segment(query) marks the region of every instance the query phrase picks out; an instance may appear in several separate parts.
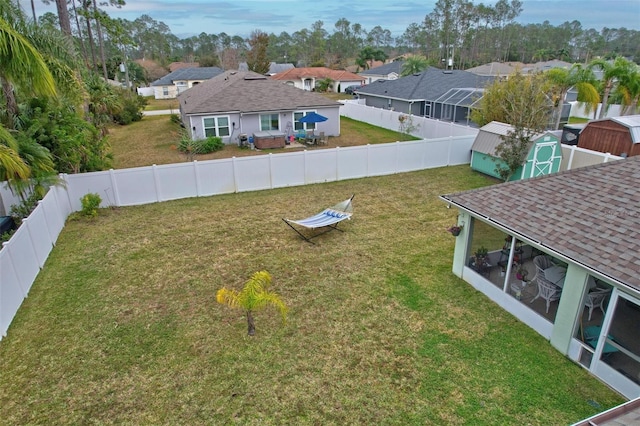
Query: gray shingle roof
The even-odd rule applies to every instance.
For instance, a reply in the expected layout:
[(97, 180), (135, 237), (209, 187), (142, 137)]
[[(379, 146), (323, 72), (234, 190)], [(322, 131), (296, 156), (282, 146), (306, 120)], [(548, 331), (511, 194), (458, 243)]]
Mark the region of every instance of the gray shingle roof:
[[(474, 151), (492, 156), (496, 156), (496, 148), (504, 141), (501, 136), (507, 136), (509, 132), (514, 130), (514, 126), (496, 121), (493, 121), (480, 128), (478, 133), (471, 148), (472, 151)], [(559, 137), (549, 132), (543, 132), (545, 133), (532, 134), (530, 137), (531, 143), (531, 147), (533, 147), (533, 142), (540, 138), (547, 133), (551, 134), (556, 137)]]
[(224, 72), (221, 68), (215, 67), (193, 67), (189, 68), (181, 68), (151, 83), (151, 86), (166, 86), (173, 85), (174, 81), (183, 80), (207, 80)]
[(442, 199), (502, 227), (509, 232), (539, 244), (553, 253), (562, 255), (571, 260), (633, 289), (640, 291), (640, 191), (640, 156), (630, 158), (521, 181), (516, 181), (449, 195), (442, 195)]
[(380, 66), (363, 71), (358, 74), (362, 75), (385, 76), (394, 73), (400, 75), (404, 61), (395, 61)]
[(388, 97), (407, 100), (423, 100), (432, 101), (436, 99), (452, 88), (483, 88), (487, 84), (493, 81), (495, 77), (480, 76), (461, 70), (446, 71), (431, 67), (420, 73), (399, 78), (396, 80), (377, 80), (357, 91), (364, 95), (375, 95), (383, 97)]
[(201, 114), (231, 112), (237, 111), (246, 112), (297, 110), (307, 107), (339, 107), (340, 104), (316, 93), (302, 90), (277, 80), (273, 80), (254, 72), (227, 71), (222, 74), (204, 82), (184, 92), (178, 96), (182, 110), (187, 114)]

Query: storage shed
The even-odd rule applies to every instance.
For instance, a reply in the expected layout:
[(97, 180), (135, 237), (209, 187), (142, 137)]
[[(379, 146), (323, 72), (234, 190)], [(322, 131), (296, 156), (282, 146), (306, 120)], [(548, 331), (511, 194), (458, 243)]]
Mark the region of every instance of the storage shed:
[[(530, 149), (524, 162), (509, 179), (511, 181), (518, 180), (555, 173), (559, 171), (562, 158), (562, 151), (558, 136), (549, 131), (533, 136), (531, 142)], [(503, 141), (502, 137), (507, 135), (509, 131), (513, 130), (513, 127), (507, 124), (494, 121), (481, 127), (471, 148), (471, 169), (497, 178), (501, 178), (496, 171), (496, 166), (503, 166), (505, 162), (496, 155), (496, 149)]]
[(624, 157), (629, 156), (640, 155), (640, 115), (633, 115), (629, 116), (612, 117), (588, 122), (585, 127), (580, 133), (577, 147)]

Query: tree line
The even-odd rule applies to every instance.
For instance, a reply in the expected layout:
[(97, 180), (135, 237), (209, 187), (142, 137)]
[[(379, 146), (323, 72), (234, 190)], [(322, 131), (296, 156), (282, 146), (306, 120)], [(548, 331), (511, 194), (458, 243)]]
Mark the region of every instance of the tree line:
[(218, 66), (224, 69), (237, 69), (239, 63), (259, 60), (261, 64), (272, 62), (292, 63), (296, 66), (323, 66), (340, 69), (355, 65), (360, 69), (367, 68), (371, 61), (361, 57), (360, 52), (367, 49), (378, 53), (373, 57), (393, 58), (408, 53), (424, 56), (434, 66), (465, 69), (491, 62), (533, 62), (557, 59), (573, 63), (586, 63), (597, 58), (609, 59), (621, 56), (640, 62), (640, 31), (623, 28), (586, 29), (575, 19), (554, 27), (548, 21), (538, 24), (522, 24), (515, 22), (522, 11), (522, 2), (518, 0), (499, 0), (494, 4), (475, 4), (467, 0), (437, 0), (433, 10), (427, 13), (422, 21), (410, 24), (401, 36), (393, 38), (391, 31), (379, 25), (367, 30), (360, 24), (341, 17), (330, 29), (322, 20), (292, 33), (268, 34), (257, 28), (247, 37), (224, 33), (205, 33), (181, 39), (174, 35), (166, 24), (144, 14), (133, 21), (110, 18), (105, 8), (126, 6), (124, 0), (110, 0), (97, 4), (95, 0), (56, 0), (58, 15), (47, 13), (37, 20), (42, 25), (59, 28), (72, 35), (86, 63), (106, 76), (118, 76), (119, 64), (125, 62), (130, 65), (131, 79), (142, 85), (153, 80), (159, 75), (147, 75), (132, 62), (136, 59), (151, 59), (166, 67), (171, 62), (197, 62), (202, 66)]

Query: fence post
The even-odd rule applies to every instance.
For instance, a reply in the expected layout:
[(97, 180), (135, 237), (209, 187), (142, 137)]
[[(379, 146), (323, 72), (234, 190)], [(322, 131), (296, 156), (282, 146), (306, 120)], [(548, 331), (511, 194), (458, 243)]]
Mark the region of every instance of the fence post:
[(115, 173), (114, 169), (110, 169), (109, 171), (110, 175), (110, 178), (112, 186), (112, 190), (114, 197), (114, 203), (118, 208), (121, 204), (119, 196), (119, 190), (118, 192), (117, 182), (115, 177)]
[(273, 189), (274, 185), (273, 184), (273, 168), (272, 159), (273, 154), (271, 153), (268, 154), (269, 166), (268, 170), (269, 172), (269, 178), (270, 186), (269, 184), (270, 189)]
[(607, 152), (608, 153), (605, 153), (603, 161), (605, 163), (607, 163), (611, 156), (611, 153)]
[(199, 178), (198, 165), (198, 161), (194, 159), (193, 164), (193, 168), (195, 183), (196, 189), (196, 193), (197, 197), (201, 197), (200, 186)]
[(304, 179), (304, 183), (305, 185), (308, 184), (308, 178), (307, 161), (307, 157), (308, 153), (307, 149), (304, 149), (303, 154), (303, 165)]
[(157, 168), (156, 164), (152, 164), (152, 170), (154, 183), (154, 187), (156, 195), (156, 200), (157, 202), (161, 202), (161, 191)]
[(238, 193), (239, 188), (238, 181), (237, 171), (236, 162), (236, 158), (234, 155), (232, 158), (232, 169), (234, 180), (234, 192)]
[(570, 153), (569, 160), (567, 166), (567, 170), (571, 170), (575, 152), (575, 145), (571, 145), (573, 146), (570, 146)]
[(366, 146), (366, 152), (367, 156), (366, 161), (366, 176), (369, 177), (370, 177), (370, 164), (371, 158), (370, 160), (371, 154), (370, 155), (371, 146), (372, 145), (368, 144)]

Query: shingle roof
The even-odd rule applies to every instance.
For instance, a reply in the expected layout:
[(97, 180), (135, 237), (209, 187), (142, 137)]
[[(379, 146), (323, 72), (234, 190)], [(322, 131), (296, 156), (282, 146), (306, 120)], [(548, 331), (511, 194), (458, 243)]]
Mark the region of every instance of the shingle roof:
[(293, 68), (279, 73), (271, 77), (272, 79), (279, 80), (298, 80), (306, 78), (313, 78), (320, 79), (329, 78), (335, 81), (364, 81), (364, 78), (358, 75), (345, 70), (334, 70), (324, 67), (308, 67), (304, 68)]
[(153, 82), (150, 86), (164, 86), (173, 85), (173, 82), (179, 80), (207, 80), (220, 74), (225, 71), (217, 67), (193, 67), (189, 68), (180, 68)]
[[(471, 148), (472, 151), (475, 151), (492, 156), (496, 156), (496, 149), (503, 141), (502, 136), (507, 136), (509, 132), (514, 130), (514, 126), (496, 121), (493, 121), (480, 128), (478, 133)], [(534, 141), (540, 138), (546, 133), (552, 133), (550, 132), (532, 134), (530, 138), (532, 146)]]
[(495, 77), (480, 76), (461, 70), (446, 71), (432, 67), (429, 67), (423, 72), (399, 78), (396, 80), (378, 80), (358, 90), (358, 93), (365, 95), (375, 95), (387, 98), (388, 97), (407, 100), (424, 100), (431, 101), (436, 99), (452, 88), (482, 88), (488, 83), (493, 81)]
[(252, 72), (227, 71), (222, 74), (204, 82), (184, 92), (178, 96), (182, 110), (187, 114), (234, 112), (234, 111), (249, 112), (291, 110), (296, 110), (308, 107), (339, 107), (340, 104), (314, 92), (305, 91), (279, 81), (270, 79), (260, 74)]
[(551, 253), (561, 255), (583, 266), (635, 290), (640, 291), (640, 217), (640, 156), (577, 169), (522, 181), (516, 181), (459, 193), (440, 196), (443, 200), (499, 226), (508, 232), (543, 246)]
[(385, 76), (394, 73), (400, 75), (404, 61), (395, 61), (380, 66), (363, 71), (358, 74), (364, 75)]

